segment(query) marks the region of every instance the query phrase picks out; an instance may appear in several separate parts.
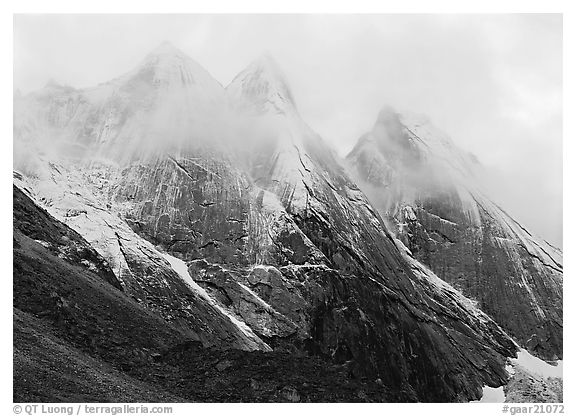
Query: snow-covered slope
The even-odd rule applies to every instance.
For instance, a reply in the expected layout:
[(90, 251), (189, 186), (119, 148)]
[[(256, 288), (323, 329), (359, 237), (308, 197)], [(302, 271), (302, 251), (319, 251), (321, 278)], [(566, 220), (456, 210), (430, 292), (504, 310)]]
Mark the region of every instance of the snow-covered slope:
[(539, 356), (550, 359), (562, 358), (562, 252), (529, 232), (486, 196), (477, 182), (482, 169), (476, 159), (458, 148), (450, 139), (423, 117), (400, 114), (387, 107), (381, 113), (371, 132), (361, 137), (347, 159), (351, 171), (397, 236), (409, 249), (412, 256), (427, 265), (440, 277), (477, 301), (479, 306), (528, 349)]

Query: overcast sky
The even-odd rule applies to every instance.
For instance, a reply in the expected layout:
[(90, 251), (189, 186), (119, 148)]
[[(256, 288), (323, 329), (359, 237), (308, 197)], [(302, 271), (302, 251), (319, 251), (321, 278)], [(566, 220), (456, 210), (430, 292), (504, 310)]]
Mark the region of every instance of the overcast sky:
[(64, 15), (15, 16), (14, 25), (14, 87), (26, 92), (42, 87), (50, 79), (76, 87), (94, 86), (130, 70), (164, 39), (170, 41), (197, 61), (225, 86), (241, 70), (263, 52), (270, 52), (286, 74), (302, 117), (344, 156), (360, 135), (370, 129), (380, 108), (385, 105), (426, 114), (440, 128), (447, 132), (459, 146), (475, 154), (491, 175), (492, 195), (506, 210), (529, 228), (558, 246), (562, 246), (562, 19), (560, 15), (195, 15)]

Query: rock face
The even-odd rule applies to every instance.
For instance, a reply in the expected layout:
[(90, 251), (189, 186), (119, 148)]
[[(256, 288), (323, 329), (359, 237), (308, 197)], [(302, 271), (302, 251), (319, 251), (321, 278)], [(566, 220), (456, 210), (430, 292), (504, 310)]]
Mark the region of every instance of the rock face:
[[(471, 302), (407, 254), (360, 189), (349, 178), (330, 148), (301, 120), (286, 82), (272, 59), (265, 56), (240, 73), (225, 91), (191, 60), (165, 44), (131, 73), (94, 89), (83, 90), (55, 87), (16, 100), (15, 140), (22, 155), (34, 148), (35, 159), (16, 160), (19, 186), (24, 187), (56, 217), (78, 232), (107, 260), (125, 293), (142, 301), (142, 305), (199, 339), (207, 347), (287, 351), (316, 356), (344, 366), (351, 376), (379, 381), (380, 385), (409, 401), (464, 401), (480, 397), (482, 384), (497, 386), (506, 383), (505, 358), (515, 355), (515, 342)], [(56, 142), (67, 151), (55, 161), (45, 142)], [(287, 387), (286, 400), (299, 396)]]
[[(210, 349), (190, 336), (190, 332), (173, 320), (169, 321), (121, 290), (110, 267), (83, 238), (37, 205), (26, 193), (15, 187), (13, 192), (14, 212), (13, 293), (14, 297), (13, 342), (14, 402), (125, 402), (246, 401), (276, 402), (299, 401), (309, 402), (348, 401), (358, 402), (409, 401), (411, 396), (384, 387), (375, 380), (352, 379), (346, 366), (333, 363), (328, 359), (289, 352), (247, 351), (240, 349), (222, 349), (223, 344)], [(223, 324), (213, 319), (214, 327)]]
[(384, 108), (371, 132), (363, 136), (347, 157), (351, 170), (382, 216), (413, 257), (429, 267), (438, 276), (476, 301), (479, 307), (490, 316), (523, 346), (542, 358), (555, 359), (562, 356), (562, 252), (529, 232), (489, 199), (480, 189), (477, 178), (481, 172), (477, 160), (456, 147), (446, 135), (436, 129), (424, 118), (411, 115), (402, 115)]
[[(69, 226), (83, 233), (90, 243), (79, 244), (66, 234), (60, 239), (52, 226), (44, 226), (37, 218), (49, 218), (48, 214), (37, 208), (24, 217), (15, 215), (15, 222), (23, 232), (28, 232), (27, 222), (33, 224), (34, 239), (49, 249), (58, 253), (58, 257), (69, 261), (76, 260), (91, 270), (100, 270), (101, 264), (105, 265), (106, 279), (124, 292), (139, 304), (173, 325), (193, 340), (201, 341), (204, 345), (251, 350), (269, 348), (251, 332), (238, 325), (236, 320), (212, 302), (206, 300), (199, 291), (186, 284), (162, 254), (149, 243), (138, 236), (121, 220), (112, 213), (108, 213), (94, 201), (84, 199), (86, 193), (80, 185), (55, 176), (58, 187), (51, 189), (49, 201), (44, 200), (50, 213), (58, 217)], [(38, 194), (31, 190), (30, 183), (14, 178), (19, 187), (15, 189), (15, 200), (34, 198), (39, 201), (45, 189)], [(76, 240), (81, 238), (67, 227), (62, 227), (68, 233), (74, 233)], [(26, 191), (28, 196), (24, 195), (20, 188)], [(60, 167), (60, 172), (64, 172), (64, 168)], [(28, 203), (24, 207), (34, 204)]]

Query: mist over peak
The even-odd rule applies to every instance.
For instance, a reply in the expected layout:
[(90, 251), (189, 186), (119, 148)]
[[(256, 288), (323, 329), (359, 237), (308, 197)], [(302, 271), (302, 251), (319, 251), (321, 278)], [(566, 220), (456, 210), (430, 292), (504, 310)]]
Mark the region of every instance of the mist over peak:
[(222, 90), (220, 83), (210, 75), (208, 71), (193, 59), (169, 42), (164, 42), (147, 54), (138, 67), (129, 74), (137, 78), (141, 79), (157, 87), (162, 86), (172, 88), (185, 88), (208, 89), (215, 91)]
[[(558, 313), (559, 288), (562, 277), (562, 253), (544, 240), (521, 226), (489, 197), (490, 193), (483, 178), (485, 174), (477, 159), (455, 145), (448, 135), (437, 128), (426, 118), (408, 113), (400, 113), (386, 106), (379, 114), (373, 129), (361, 137), (347, 158), (353, 176), (395, 234), (415, 258), (427, 265), (444, 280), (463, 290), (466, 295), (485, 303), (484, 310), (501, 323), (510, 322), (508, 310), (515, 309), (524, 310), (523, 318), (516, 320), (513, 331), (515, 335), (526, 342), (538, 339), (536, 348), (557, 353), (561, 348), (562, 338), (558, 331), (561, 319)], [(510, 287), (519, 293), (513, 306), (507, 298), (498, 297), (496, 287)], [(551, 293), (535, 293), (530, 285), (525, 283), (528, 275)], [(524, 326), (523, 320), (530, 321), (532, 325)], [(515, 265), (510, 269), (505, 269), (504, 264)], [(550, 265), (547, 259), (554, 259)]]
[(242, 71), (237, 75), (226, 89), (228, 95), (236, 107), (246, 110), (262, 113), (268, 112), (278, 114), (284, 114), (296, 112), (295, 104), (291, 90), (285, 76), (273, 57), (268, 53), (264, 53), (250, 64)]
[(170, 41), (166, 40), (164, 40), (154, 49), (149, 53), (149, 56), (156, 55), (186, 55)]

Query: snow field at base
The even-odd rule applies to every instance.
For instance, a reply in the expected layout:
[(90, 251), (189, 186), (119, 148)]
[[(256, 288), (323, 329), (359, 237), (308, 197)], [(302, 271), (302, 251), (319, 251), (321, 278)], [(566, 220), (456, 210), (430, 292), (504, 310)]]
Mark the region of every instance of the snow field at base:
[[(558, 378), (563, 379), (563, 360), (558, 360), (555, 365), (551, 364), (536, 357), (531, 354), (526, 350), (522, 348), (518, 351), (517, 358), (510, 359), (511, 365), (506, 366), (508, 373), (513, 376), (517, 367), (522, 369), (533, 376), (544, 379), (551, 378)], [(475, 403), (503, 403), (506, 398), (504, 391), (504, 386), (494, 388), (487, 386), (483, 386), (483, 397), (478, 401), (472, 401)]]
[(522, 348), (519, 351), (516, 359), (512, 359), (512, 366), (515, 367), (517, 366), (523, 369), (532, 375), (544, 378), (559, 378), (563, 379), (563, 360), (557, 360), (557, 365), (553, 365), (534, 356), (526, 350)]
[(506, 399), (503, 386), (498, 387), (494, 388), (487, 386), (483, 386), (483, 395), (481, 399), (477, 401), (473, 401), (470, 403), (504, 403)]

